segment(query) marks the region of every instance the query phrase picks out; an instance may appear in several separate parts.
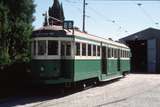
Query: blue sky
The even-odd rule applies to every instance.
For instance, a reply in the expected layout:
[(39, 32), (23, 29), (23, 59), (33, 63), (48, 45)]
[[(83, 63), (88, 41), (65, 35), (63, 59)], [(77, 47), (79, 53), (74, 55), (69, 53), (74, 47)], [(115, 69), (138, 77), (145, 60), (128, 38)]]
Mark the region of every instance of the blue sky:
[[(89, 4), (86, 7), (86, 30), (88, 33), (107, 38), (113, 38), (111, 39), (116, 40), (118, 39), (150, 27), (160, 29), (160, 5), (160, 1), (131, 1), (127, 1), (99, 0), (87, 0), (85, 1)], [(82, 4), (83, 4), (82, 0), (58, 0), (63, 3), (64, 12), (66, 21), (67, 20), (74, 20), (74, 25), (82, 29)], [(49, 6), (52, 6), (53, 2), (53, 0), (35, 0), (36, 7), (36, 11), (34, 15), (36, 19), (33, 24), (34, 28), (36, 29), (42, 26), (44, 21), (44, 17), (41, 15), (46, 11), (48, 11)], [(139, 3), (143, 4), (140, 6), (136, 5)], [(155, 24), (155, 23), (159, 23), (159, 24)]]

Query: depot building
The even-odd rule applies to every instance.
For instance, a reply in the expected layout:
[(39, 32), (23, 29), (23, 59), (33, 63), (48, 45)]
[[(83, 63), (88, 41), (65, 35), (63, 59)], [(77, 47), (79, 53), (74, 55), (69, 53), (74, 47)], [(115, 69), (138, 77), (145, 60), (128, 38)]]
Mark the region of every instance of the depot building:
[(120, 39), (119, 41), (124, 43), (130, 47), (131, 49), (131, 55), (132, 53), (131, 60), (131, 72), (138, 73), (160, 73), (160, 31), (159, 29), (149, 28), (144, 30), (143, 30), (128, 36)]

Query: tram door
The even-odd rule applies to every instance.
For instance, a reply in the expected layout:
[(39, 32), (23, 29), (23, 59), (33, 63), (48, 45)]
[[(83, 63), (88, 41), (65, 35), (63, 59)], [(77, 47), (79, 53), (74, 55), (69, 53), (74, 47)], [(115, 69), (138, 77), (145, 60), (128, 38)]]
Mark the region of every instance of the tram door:
[(102, 46), (102, 60), (101, 58), (102, 62), (101, 60), (102, 70), (102, 74), (107, 74), (107, 60), (106, 47), (104, 46)]
[(118, 48), (117, 52), (118, 50), (118, 54), (117, 58), (118, 56), (117, 65), (117, 70), (120, 71), (121, 70), (121, 66), (120, 63), (121, 65), (120, 60), (120, 50)]

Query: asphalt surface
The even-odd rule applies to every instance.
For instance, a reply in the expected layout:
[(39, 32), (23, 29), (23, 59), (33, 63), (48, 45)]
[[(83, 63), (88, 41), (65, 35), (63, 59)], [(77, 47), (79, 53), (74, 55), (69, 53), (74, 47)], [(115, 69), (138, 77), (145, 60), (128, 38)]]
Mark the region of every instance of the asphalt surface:
[[(55, 90), (50, 89), (44, 90), (36, 94), (35, 95), (36, 91), (32, 92), (34, 93), (29, 93), (29, 95), (17, 96), (7, 100), (1, 102), (0, 107), (160, 107), (160, 75), (158, 74), (130, 74), (126, 76), (126, 77), (119, 80), (110, 82), (102, 83), (102, 84), (92, 88), (85, 90), (81, 91), (77, 90), (71, 90), (65, 94), (62, 94), (58, 93), (59, 89)], [(57, 92), (54, 91), (56, 90)]]

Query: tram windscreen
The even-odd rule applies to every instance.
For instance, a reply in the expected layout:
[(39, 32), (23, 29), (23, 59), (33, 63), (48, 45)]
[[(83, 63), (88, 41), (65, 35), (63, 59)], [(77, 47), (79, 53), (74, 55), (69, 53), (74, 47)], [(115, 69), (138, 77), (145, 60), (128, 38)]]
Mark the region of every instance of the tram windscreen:
[(53, 41), (49, 40), (48, 43), (48, 55), (58, 55), (58, 41), (55, 41), (51, 40)]
[(69, 42), (67, 43), (66, 44), (66, 56), (70, 56), (71, 54), (71, 43)]
[(46, 41), (45, 40), (41, 40), (39, 41), (38, 42), (38, 55), (45, 55), (46, 53)]

